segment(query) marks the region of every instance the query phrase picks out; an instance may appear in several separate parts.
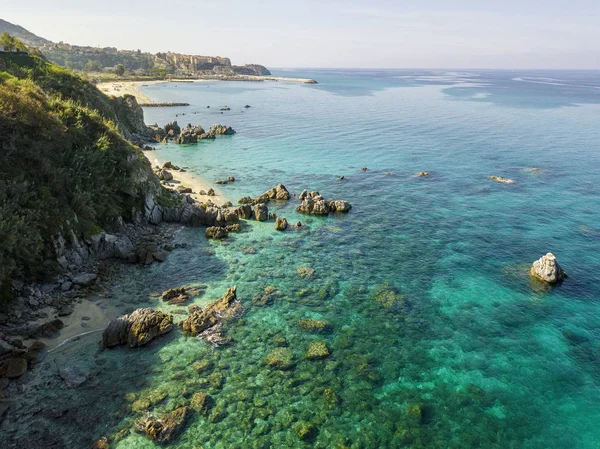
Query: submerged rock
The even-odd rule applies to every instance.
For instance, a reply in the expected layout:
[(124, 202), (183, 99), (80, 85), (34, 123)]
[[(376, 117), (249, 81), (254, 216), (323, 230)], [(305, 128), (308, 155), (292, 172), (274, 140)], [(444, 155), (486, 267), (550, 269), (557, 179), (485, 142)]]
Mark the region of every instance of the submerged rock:
[(328, 357), (330, 353), (327, 343), (323, 341), (316, 341), (309, 344), (305, 357), (310, 360), (322, 359)]
[(512, 180), (512, 179), (496, 176), (489, 176), (489, 179), (498, 182), (509, 184), (516, 184), (516, 181)]
[(271, 352), (266, 356), (265, 361), (268, 365), (278, 369), (285, 370), (290, 369), (293, 365), (293, 355), (291, 349), (284, 347), (278, 347)]
[(149, 439), (158, 442), (167, 442), (171, 440), (184, 424), (189, 410), (187, 407), (179, 407), (172, 412), (159, 418), (148, 418), (138, 425), (144, 429), (144, 432)]
[(328, 332), (331, 328), (330, 324), (326, 321), (322, 320), (317, 320), (310, 318), (305, 320), (299, 320), (298, 323), (299, 326), (304, 329), (313, 332)]
[(534, 262), (530, 271), (532, 276), (544, 282), (551, 284), (557, 283), (567, 277), (566, 273), (558, 263), (557, 264), (556, 257), (551, 253), (547, 253), (547, 254)]
[(172, 330), (173, 324), (173, 316), (165, 313), (148, 308), (141, 308), (128, 315), (124, 315), (110, 322), (108, 326), (103, 333), (103, 345), (107, 348), (125, 344), (132, 348), (147, 344), (155, 338)]
[(297, 268), (297, 274), (302, 277), (305, 278), (311, 278), (314, 276), (315, 272), (316, 271), (312, 268), (308, 267), (301, 267)]

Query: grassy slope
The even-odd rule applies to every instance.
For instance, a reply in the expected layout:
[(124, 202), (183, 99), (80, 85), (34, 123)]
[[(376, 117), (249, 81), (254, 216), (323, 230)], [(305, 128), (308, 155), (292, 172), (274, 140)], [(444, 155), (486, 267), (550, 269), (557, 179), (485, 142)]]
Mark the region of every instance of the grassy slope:
[(122, 123), (129, 117), (126, 103), (108, 98), (89, 83), (64, 69), (34, 56), (0, 56), (0, 280), (6, 293), (8, 279), (15, 277), (30, 279), (44, 275), (53, 269), (51, 238), (61, 231), (64, 235), (72, 229), (79, 235), (89, 235), (119, 216), (129, 217), (133, 207), (141, 206), (143, 186), (136, 183), (140, 169), (146, 173), (150, 170), (149, 165), (139, 153), (139, 149), (122, 138), (121, 130), (132, 125)]

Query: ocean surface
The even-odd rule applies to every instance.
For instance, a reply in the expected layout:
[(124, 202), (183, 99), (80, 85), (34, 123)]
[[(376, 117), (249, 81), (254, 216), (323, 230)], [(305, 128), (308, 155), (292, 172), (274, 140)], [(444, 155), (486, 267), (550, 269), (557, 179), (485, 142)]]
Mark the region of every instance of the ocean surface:
[[(246, 310), (244, 317), (225, 328), (234, 344), (216, 349), (176, 331), (143, 348), (99, 351), (97, 333), (53, 351), (48, 372), (68, 362), (95, 374), (77, 389), (41, 389), (28, 395), (42, 406), (65, 400), (79, 411), (79, 418), (44, 418), (47, 425), (73, 436), (74, 447), (83, 447), (102, 436), (110, 436), (116, 449), (156, 448), (155, 444), (131, 429), (144, 413), (162, 414), (186, 403), (195, 392), (207, 392), (214, 402), (208, 417), (195, 413), (167, 448), (407, 448), (590, 449), (600, 447), (600, 72), (570, 71), (276, 70), (273, 75), (316, 78), (316, 85), (275, 82), (163, 83), (141, 89), (156, 101), (186, 101), (190, 107), (145, 109), (146, 122), (233, 126), (238, 134), (185, 146), (156, 144), (156, 155), (212, 182), (233, 175), (237, 182), (218, 187), (234, 203), (243, 196), (255, 196), (282, 182), (295, 195), (304, 189), (317, 190), (327, 199), (346, 199), (354, 206), (348, 215), (305, 217), (294, 211), (298, 199), (268, 207), (302, 228), (276, 233), (273, 222), (248, 221), (242, 232), (222, 242), (206, 241), (203, 229), (180, 229), (176, 240), (188, 246), (173, 251), (165, 263), (131, 268), (130, 275), (115, 284), (110, 302), (126, 312), (145, 305), (182, 315), (181, 307), (164, 305), (153, 293), (182, 285), (204, 284), (207, 291), (193, 302), (202, 305), (219, 297), (234, 284)], [(552, 289), (529, 278), (530, 263), (552, 251), (570, 277)], [(264, 360), (281, 346), (291, 349), (293, 365), (284, 371), (271, 367)], [(320, 361), (305, 358), (309, 343), (325, 340), (331, 354)], [(328, 329), (320, 333), (308, 332), (297, 321), (310, 318), (328, 321)], [(269, 285), (278, 289), (264, 306), (259, 299)], [(516, 180), (512, 186), (488, 180), (491, 174)], [(310, 279), (296, 273), (300, 266), (315, 269)], [(198, 362), (209, 367), (198, 373)]]

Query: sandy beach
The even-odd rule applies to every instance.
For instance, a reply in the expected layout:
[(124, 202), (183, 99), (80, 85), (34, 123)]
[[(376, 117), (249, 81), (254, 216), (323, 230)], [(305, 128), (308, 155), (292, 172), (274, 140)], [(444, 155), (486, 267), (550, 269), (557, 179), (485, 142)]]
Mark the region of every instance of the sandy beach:
[[(179, 185), (191, 188), (193, 192), (189, 196), (200, 202), (211, 202), (218, 205), (222, 205), (231, 200), (226, 197), (220, 189), (205, 179), (197, 175), (187, 171), (183, 172), (177, 170), (167, 169), (173, 176), (173, 180), (166, 182), (169, 186), (176, 189)], [(144, 154), (151, 164), (154, 169), (157, 166), (162, 167), (168, 161), (159, 155), (160, 151), (153, 151), (144, 151)], [(208, 192), (212, 188), (215, 192), (215, 196), (201, 195), (198, 192), (203, 191)]]
[[(139, 87), (146, 86), (152, 84), (186, 82), (229, 81), (236, 81), (230, 77), (226, 79), (216, 76), (200, 79), (196, 79), (176, 80), (178, 79), (166, 80), (136, 81), (118, 81), (98, 83), (97, 88), (107, 95), (118, 97), (126, 95), (134, 95), (139, 103), (154, 103), (150, 97), (140, 92)], [(256, 76), (244, 75), (239, 78), (240, 81), (268, 81), (283, 82), (306, 83), (310, 84), (315, 82), (311, 79), (264, 76)]]

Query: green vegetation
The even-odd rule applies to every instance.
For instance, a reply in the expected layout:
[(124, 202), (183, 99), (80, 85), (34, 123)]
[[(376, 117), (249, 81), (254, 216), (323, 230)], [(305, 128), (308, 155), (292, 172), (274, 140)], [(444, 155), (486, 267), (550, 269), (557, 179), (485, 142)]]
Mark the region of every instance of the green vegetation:
[(139, 207), (142, 202), (141, 191), (143, 186), (137, 185), (132, 174), (140, 170), (152, 171), (138, 148), (126, 141), (121, 135), (135, 132), (141, 113), (132, 99), (110, 99), (89, 83), (66, 70), (33, 55), (0, 53), (0, 278), (1, 292), (7, 293), (7, 283), (12, 278), (34, 279), (46, 275), (54, 270), (52, 239), (60, 233), (66, 237), (73, 231), (78, 237), (89, 235), (119, 216), (128, 217), (134, 207)]

